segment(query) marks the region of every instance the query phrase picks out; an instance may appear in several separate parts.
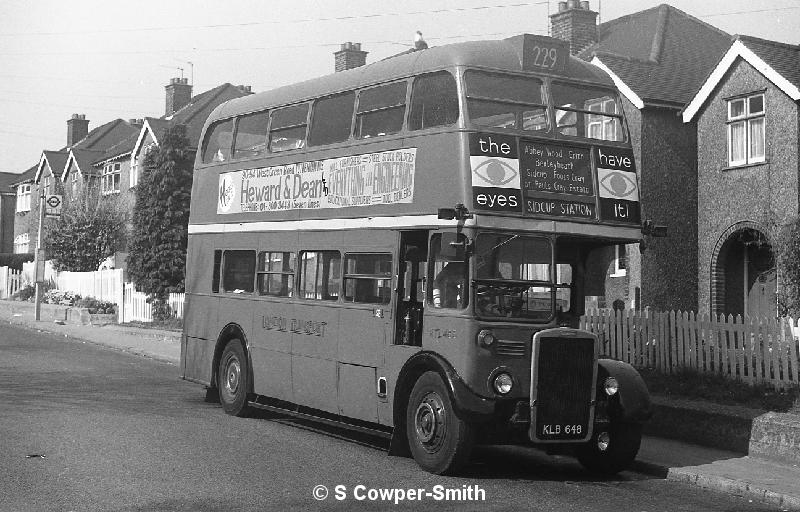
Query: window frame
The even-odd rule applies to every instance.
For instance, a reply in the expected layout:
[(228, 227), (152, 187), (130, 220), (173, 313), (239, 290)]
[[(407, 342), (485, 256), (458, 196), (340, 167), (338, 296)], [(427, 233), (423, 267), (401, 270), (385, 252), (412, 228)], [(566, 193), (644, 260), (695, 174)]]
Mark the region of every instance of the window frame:
[[(301, 250), (297, 257), (297, 298), (304, 300), (330, 302), (339, 302), (342, 295), (342, 253), (338, 250)], [(317, 259), (317, 266), (314, 271), (315, 277), (313, 294), (316, 296), (311, 297), (307, 296), (307, 290), (305, 289), (307, 272), (305, 254), (314, 253), (318, 255), (323, 255), (322, 262), (322, 267)], [(339, 275), (334, 275), (333, 279), (337, 285), (337, 289), (335, 294), (331, 294), (329, 288), (331, 281), (331, 273), (335, 270)], [(335, 266), (330, 264), (332, 260), (338, 258), (338, 262)], [(324, 255), (328, 254), (330, 257), (326, 259)], [(321, 275), (322, 281), (317, 282)], [(324, 265), (327, 261), (328, 265)]]
[[(268, 126), (267, 143), (268, 153), (272, 154), (283, 153), (289, 151), (305, 150), (308, 146), (309, 126), (311, 111), (311, 101), (304, 101), (302, 102), (275, 108), (269, 110), (270, 117)], [(305, 128), (302, 143), (299, 147), (290, 147), (283, 149), (276, 150), (273, 146), (273, 134), (297, 129), (302, 127)], [(306, 111), (305, 119), (303, 122), (274, 128), (275, 118), (276, 113), (285, 110), (301, 107), (305, 105)]]
[[(619, 95), (616, 91), (599, 85), (578, 83), (560, 80), (551, 80), (548, 85), (548, 94), (553, 114), (553, 133), (562, 137), (591, 141), (600, 141), (604, 143), (629, 143), (629, 135), (626, 128), (625, 119)], [(581, 89), (587, 89), (602, 92), (607, 92), (610, 97), (606, 100), (592, 102), (588, 105), (600, 105), (610, 100), (615, 103), (615, 112), (593, 111), (589, 107), (583, 109), (558, 105), (553, 90), (559, 85)], [(617, 140), (589, 138), (589, 126), (594, 123), (590, 122), (592, 116), (614, 118), (618, 120), (621, 139)], [(576, 117), (576, 129), (578, 125), (577, 116), (583, 114), (586, 135), (573, 135), (562, 133), (559, 126), (558, 111), (575, 113)], [(605, 133), (605, 120), (601, 119), (603, 126), (603, 133)]]
[[(460, 119), (463, 118), (460, 98), (459, 83), (458, 77), (448, 70), (442, 70), (420, 74), (414, 76), (410, 88), (410, 95), (408, 100), (407, 109), (406, 129), (409, 131), (416, 131), (440, 128), (452, 127), (458, 124)], [(425, 106), (424, 99), (431, 98), (424, 95), (428, 91), (418, 91), (417, 86), (427, 80), (435, 79), (446, 74), (452, 82), (454, 96), (450, 99), (455, 99), (456, 116), (453, 122), (428, 125), (424, 124), (424, 108), (420, 115), (420, 127), (413, 124), (416, 120), (416, 116), (415, 106)], [(420, 96), (424, 100), (419, 100)]]
[[(362, 140), (389, 136), (405, 132), (407, 122), (410, 90), (410, 80), (407, 78), (400, 80), (390, 81), (359, 89), (357, 92), (352, 125), (352, 135), (354, 139)], [(380, 133), (373, 135), (362, 135), (362, 119), (378, 113), (401, 109), (403, 110), (402, 121), (397, 131)], [(389, 105), (387, 104), (361, 111), (361, 98), (363, 94), (377, 89), (395, 86), (402, 83), (405, 84), (405, 92), (402, 103)]]
[[(268, 149), (270, 128), (272, 120), (271, 110), (261, 110), (238, 115), (234, 119), (234, 125), (232, 131), (232, 139), (230, 151), (230, 160), (245, 159), (253, 159), (262, 157), (269, 153)], [(250, 117), (256, 117), (260, 115), (266, 115), (267, 119), (266, 128), (263, 137), (263, 150), (259, 153), (248, 155), (237, 155), (237, 143), (239, 135), (240, 125), (243, 119)]]
[[(297, 254), (292, 251), (274, 251), (264, 250), (258, 252), (256, 264), (256, 293), (260, 296), (290, 298), (294, 297), (295, 293), (297, 270)], [(288, 282), (286, 294), (265, 292), (262, 285), (269, 282), (268, 278), (273, 275), (290, 276)], [(285, 259), (288, 255), (290, 267), (293, 267), (289, 271), (283, 270), (278, 271), (272, 270), (267, 270), (265, 264), (269, 261), (269, 255), (273, 254), (282, 254)]]
[[(26, 254), (30, 252), (30, 234), (27, 232), (21, 233), (15, 236), (13, 244), (15, 254)], [(20, 249), (24, 248), (24, 250)]]
[[(757, 164), (766, 162), (766, 99), (764, 90), (756, 93), (751, 93), (726, 100), (726, 126), (727, 160), (728, 167), (739, 167)], [(739, 160), (733, 160), (733, 153), (734, 145), (732, 139), (734, 126), (743, 126), (742, 134), (744, 146), (743, 158)], [(763, 150), (763, 154), (756, 156), (752, 156), (752, 131), (751, 126), (754, 121), (762, 122), (761, 137), (761, 146)], [(761, 97), (761, 110), (755, 113), (751, 113), (751, 99)], [(742, 102), (743, 106), (741, 115), (733, 115), (733, 105), (738, 102)]]
[[(464, 107), (468, 121), (475, 129), (506, 130), (519, 131), (528, 134), (535, 133), (541, 135), (551, 134), (553, 129), (548, 102), (548, 94), (546, 82), (542, 77), (531, 75), (525, 75), (473, 68), (463, 71)], [(541, 97), (541, 103), (534, 103), (526, 101), (480, 95), (481, 94), (469, 94), (469, 74), (482, 74), (501, 78), (505, 76), (516, 79), (539, 81)], [(508, 105), (516, 107), (525, 107), (526, 110), (514, 111), (514, 127), (489, 126), (476, 123), (470, 111), (470, 101), (487, 104), (495, 104)], [(524, 129), (525, 113), (535, 111), (543, 108), (546, 125), (544, 129)]]
[[(392, 271), (394, 263), (392, 252), (376, 252), (345, 252), (342, 259), (343, 264), (342, 273), (342, 290), (341, 294), (344, 303), (383, 305), (387, 305), (391, 302), (393, 273)], [(388, 285), (389, 293), (385, 300), (377, 301), (357, 300), (357, 293), (353, 293), (353, 297), (348, 297), (347, 288), (348, 280), (355, 282), (364, 281), (372, 281), (377, 282), (384, 281), (388, 281)], [(359, 256), (375, 256), (388, 258), (389, 270), (383, 273), (347, 273), (347, 266), (348, 258), (356, 258)], [(379, 298), (379, 295), (374, 296)]]
[[(614, 251), (614, 270), (610, 277), (623, 277), (627, 275), (627, 249), (625, 244), (616, 244)], [(620, 261), (624, 261), (624, 265), (620, 265)]]
[[(101, 191), (102, 195), (109, 195), (119, 193), (121, 192), (121, 162), (109, 162), (104, 165), (101, 174)], [(111, 188), (108, 187), (108, 182), (111, 182)]]
[(25, 183), (27, 184), (22, 184), (17, 187), (16, 203), (16, 207), (15, 209), (17, 213), (29, 212), (31, 208), (32, 185), (29, 183)]
[[(254, 249), (224, 249), (222, 251), (219, 269), (219, 293), (239, 295), (253, 295), (255, 292), (255, 278), (257, 266), (257, 251)], [(250, 279), (250, 289), (235, 288), (230, 291), (226, 286), (226, 282), (228, 271), (227, 264), (230, 253), (252, 253), (253, 270)]]
[[(309, 125), (307, 131), (307, 139), (306, 143), (308, 147), (315, 147), (341, 143), (349, 141), (353, 136), (355, 124), (355, 115), (356, 117), (358, 90), (349, 90), (315, 98), (312, 103)], [(313, 139), (315, 132), (317, 116), (319, 103), (329, 100), (333, 100), (348, 96), (352, 94), (350, 122), (346, 137), (340, 140), (318, 142)]]

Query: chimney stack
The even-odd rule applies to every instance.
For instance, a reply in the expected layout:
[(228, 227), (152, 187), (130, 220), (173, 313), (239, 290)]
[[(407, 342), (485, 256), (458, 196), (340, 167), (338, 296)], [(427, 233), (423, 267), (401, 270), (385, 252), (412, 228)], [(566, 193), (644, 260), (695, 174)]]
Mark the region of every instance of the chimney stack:
[(342, 43), (340, 50), (334, 53), (335, 59), (335, 71), (338, 72), (358, 67), (365, 65), (367, 52), (361, 50), (361, 43), (356, 43), (348, 42), (346, 43)]
[(192, 94), (192, 86), (188, 84), (188, 78), (172, 78), (167, 86), (165, 86), (166, 94), (166, 102), (165, 115), (170, 116), (182, 108), (190, 103)]
[(598, 37), (597, 32), (597, 19), (598, 13), (591, 10), (588, 1), (568, 0), (570, 1), (560, 1), (558, 5), (558, 12), (550, 16), (551, 20), (551, 37), (570, 42), (570, 54), (575, 55), (596, 42)]
[(71, 118), (67, 120), (68, 129), (67, 136), (67, 146), (71, 147), (88, 135), (89, 120), (86, 120), (85, 114), (72, 114)]

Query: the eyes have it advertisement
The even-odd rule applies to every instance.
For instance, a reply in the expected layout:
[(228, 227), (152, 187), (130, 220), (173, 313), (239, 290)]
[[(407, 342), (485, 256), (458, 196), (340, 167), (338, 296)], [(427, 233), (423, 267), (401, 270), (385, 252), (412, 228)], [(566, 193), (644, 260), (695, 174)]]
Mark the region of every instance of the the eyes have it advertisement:
[(513, 212), (529, 216), (552, 217), (636, 224), (640, 223), (636, 171), (632, 151), (628, 148), (593, 148), (540, 142), (501, 135), (477, 133), (470, 136), (470, 157), (473, 200), (473, 209), (480, 211)]

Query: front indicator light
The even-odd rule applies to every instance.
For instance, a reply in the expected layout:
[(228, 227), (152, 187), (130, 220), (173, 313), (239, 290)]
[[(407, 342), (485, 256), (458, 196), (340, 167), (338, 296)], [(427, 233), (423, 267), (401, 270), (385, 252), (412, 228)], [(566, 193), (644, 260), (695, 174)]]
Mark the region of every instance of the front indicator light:
[(607, 395), (611, 396), (615, 395), (618, 391), (619, 387), (618, 381), (613, 377), (608, 377), (604, 383), (604, 389)]
[(492, 331), (488, 329), (483, 329), (478, 333), (477, 340), (480, 345), (486, 348), (491, 347), (495, 343), (496, 339)]
[(511, 376), (507, 373), (499, 373), (494, 379), (493, 385), (496, 392), (503, 395), (508, 394), (511, 390), (513, 386), (513, 380)]

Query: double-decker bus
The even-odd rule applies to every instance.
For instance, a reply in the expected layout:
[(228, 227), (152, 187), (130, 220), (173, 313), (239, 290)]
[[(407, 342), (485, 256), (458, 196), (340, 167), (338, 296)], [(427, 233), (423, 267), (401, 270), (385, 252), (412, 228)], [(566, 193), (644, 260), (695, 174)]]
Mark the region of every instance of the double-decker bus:
[(196, 158), (190, 216), (181, 369), (183, 378), (207, 386), (207, 397), (218, 398), (227, 414), (244, 417), (257, 408), (276, 409), (389, 437), (389, 454), (412, 456), (424, 470), (439, 474), (455, 472), (468, 461), (474, 443), (520, 443), (575, 456), (590, 470), (614, 474), (631, 464), (639, 449), (642, 424), (650, 415), (650, 399), (641, 377), (629, 364), (605, 358), (597, 336), (579, 329), (591, 266), (601, 247), (640, 241), (642, 234), (635, 162), (619, 97), (610, 79), (599, 68), (570, 56), (566, 42), (527, 34), (501, 40), (468, 42), (408, 52), (365, 66), (221, 104), (209, 117)]

